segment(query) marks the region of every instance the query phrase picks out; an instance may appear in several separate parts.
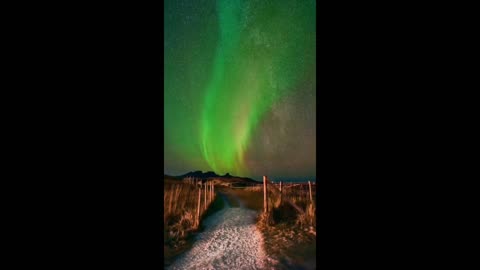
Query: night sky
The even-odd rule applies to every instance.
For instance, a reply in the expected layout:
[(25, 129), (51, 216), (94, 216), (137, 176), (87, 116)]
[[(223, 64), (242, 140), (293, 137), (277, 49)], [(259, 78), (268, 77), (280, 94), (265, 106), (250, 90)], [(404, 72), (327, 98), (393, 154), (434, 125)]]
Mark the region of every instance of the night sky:
[(316, 180), (316, 44), (315, 1), (303, 0), (252, 0), (248, 1), (230, 0), (166, 0), (165, 4), (164, 65), (164, 120), (165, 149), (164, 156), (165, 174), (178, 175), (194, 170), (213, 171), (217, 173), (249, 177), (260, 180), (262, 175), (268, 175), (273, 180)]

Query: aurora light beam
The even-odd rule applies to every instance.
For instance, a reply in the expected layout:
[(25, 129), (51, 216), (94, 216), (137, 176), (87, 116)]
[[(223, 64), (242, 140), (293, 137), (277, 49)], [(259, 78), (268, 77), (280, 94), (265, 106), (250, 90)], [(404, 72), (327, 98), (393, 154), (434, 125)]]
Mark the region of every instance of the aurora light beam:
[[(314, 100), (303, 99), (300, 95), (314, 97), (315, 85), (314, 75), (315, 65), (315, 1), (257, 1), (220, 0), (216, 1), (204, 1), (197, 5), (181, 1), (166, 8), (173, 12), (177, 9), (182, 11), (176, 22), (166, 20), (166, 27), (176, 27), (177, 32), (170, 29), (170, 36), (165, 36), (166, 42), (181, 44), (180, 40), (189, 41), (181, 47), (165, 44), (165, 145), (170, 146), (170, 150), (166, 150), (165, 159), (183, 159), (192, 166), (196, 166), (222, 174), (229, 172), (236, 175), (252, 175), (254, 170), (251, 164), (259, 162), (254, 161), (259, 145), (278, 137), (276, 148), (291, 148), (289, 144), (283, 144), (288, 138), (267, 133), (266, 127), (274, 122), (268, 119), (291, 103), (306, 102), (310, 105), (296, 107), (291, 113), (301, 115), (306, 108), (314, 108)], [(292, 135), (300, 138), (308, 132), (308, 139), (302, 142), (312, 144), (311, 132), (297, 129), (290, 131)], [(276, 121), (278, 135), (286, 130), (287, 120)], [(312, 122), (312, 116), (295, 120)], [(174, 76), (188, 77), (190, 84)], [(195, 30), (182, 26), (191, 22), (190, 27), (201, 27)], [(308, 159), (316, 158), (307, 151)], [(189, 69), (188, 66), (195, 66), (201, 69)], [(186, 106), (192, 98), (195, 102)], [(196, 51), (200, 47), (205, 51)], [(309, 174), (315, 169), (309, 168)]]

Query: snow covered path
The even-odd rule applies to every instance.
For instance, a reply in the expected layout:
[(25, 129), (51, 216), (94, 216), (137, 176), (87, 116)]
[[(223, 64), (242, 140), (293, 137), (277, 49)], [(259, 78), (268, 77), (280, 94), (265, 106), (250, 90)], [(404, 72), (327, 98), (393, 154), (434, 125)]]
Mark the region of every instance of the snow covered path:
[(235, 208), (230, 206), (222, 195), (225, 206), (223, 209), (211, 216), (205, 220), (206, 230), (199, 234), (191, 249), (174, 261), (174, 262), (168, 269), (174, 270), (181, 269), (183, 270), (194, 269), (270, 269), (267, 265), (267, 257), (264, 249), (262, 236), (255, 225), (255, 217), (258, 212), (247, 209), (241, 205)]

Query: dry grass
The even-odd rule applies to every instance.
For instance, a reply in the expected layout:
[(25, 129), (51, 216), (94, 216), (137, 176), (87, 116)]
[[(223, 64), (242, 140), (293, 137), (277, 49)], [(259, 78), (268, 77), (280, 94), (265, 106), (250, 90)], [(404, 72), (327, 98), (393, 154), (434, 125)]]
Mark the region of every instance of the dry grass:
[[(282, 266), (277, 269), (303, 269), (306, 267), (304, 263), (314, 261), (316, 246), (315, 242), (316, 236), (316, 216), (315, 212), (316, 204), (316, 186), (312, 184), (312, 195), (313, 205), (310, 200), (310, 193), (308, 188), (308, 184), (304, 185), (297, 184), (293, 185), (287, 185), (283, 186), (282, 196), (283, 202), (280, 203), (279, 193), (272, 190), (276, 187), (268, 185), (268, 203), (270, 211), (268, 213), (264, 213), (263, 199), (264, 195), (263, 188), (263, 184), (255, 187), (237, 188), (222, 188), (220, 192), (225, 194), (233, 206), (237, 198), (248, 208), (258, 211), (259, 214), (257, 222), (258, 227), (264, 236), (265, 246), (267, 253), (280, 261)], [(302, 215), (295, 208), (286, 202), (287, 198), (304, 211)]]
[[(276, 183), (274, 188), (272, 185), (269, 186), (268, 199), (269, 210), (271, 217), (264, 217), (263, 220), (268, 221), (268, 224), (293, 223), (301, 227), (316, 227), (316, 185), (312, 185), (312, 202), (310, 199), (310, 194), (308, 184), (291, 184), (283, 185), (282, 190), (282, 200), (280, 200), (279, 192), (273, 192), (271, 189), (280, 187)], [(305, 213), (301, 213), (287, 202), (290, 201), (301, 209)]]
[[(306, 264), (315, 265), (315, 255), (316, 246), (315, 242), (316, 236), (316, 187), (312, 184), (312, 196), (313, 204), (310, 200), (310, 194), (308, 184), (301, 185), (296, 183), (295, 185), (284, 185), (282, 188), (282, 202), (280, 202), (280, 193), (272, 191), (274, 188), (271, 184), (268, 188), (268, 198), (269, 212), (261, 214), (257, 224), (265, 239), (265, 248), (268, 254), (280, 261), (279, 269), (304, 269)], [(304, 212), (301, 213), (286, 201), (287, 199), (300, 208)], [(263, 186), (261, 194), (263, 204)], [(276, 188), (280, 186), (275, 184)]]
[[(308, 184), (287, 184), (282, 186), (282, 202), (280, 202), (279, 192), (274, 192), (274, 188), (279, 188), (279, 184), (269, 184), (268, 189), (268, 204), (269, 212), (267, 216), (263, 214), (264, 203), (263, 198), (263, 185), (241, 188), (220, 188), (221, 192), (227, 195), (231, 204), (236, 205), (235, 198), (239, 198), (247, 208), (258, 211), (262, 213), (259, 217), (260, 224), (265, 222), (270, 225), (286, 223), (302, 227), (316, 227), (316, 185), (312, 185), (312, 195), (313, 205), (310, 200), (310, 194)], [(288, 199), (303, 210), (303, 214), (298, 211), (287, 202)]]
[[(232, 205), (237, 205), (237, 197), (244, 206), (260, 213), (258, 221), (259, 228), (266, 237), (266, 248), (271, 252), (280, 256), (293, 256), (297, 249), (298, 245), (310, 246), (314, 243), (316, 227), (316, 186), (312, 184), (312, 196), (313, 202), (311, 204), (308, 184), (298, 185), (300, 184), (290, 185), (283, 185), (282, 198), (281, 204), (279, 194), (273, 191), (273, 186), (269, 184), (268, 200), (269, 210), (268, 214), (263, 214), (263, 185), (241, 188), (215, 187), (215, 192), (224, 193)], [(198, 203), (198, 186), (179, 181), (165, 181), (164, 188), (164, 197), (165, 251), (164, 255), (167, 263), (176, 255), (185, 250), (191, 244), (187, 241), (192, 232), (200, 229), (199, 223), (196, 219)], [(207, 211), (204, 210), (204, 186), (201, 194), (200, 221), (215, 209), (223, 207), (221, 198), (208, 203)], [(286, 198), (303, 210), (303, 214), (299, 213), (296, 209), (286, 202)]]
[[(272, 190), (280, 185), (275, 184), (275, 188), (271, 183), (268, 187), (268, 199), (269, 211), (267, 215), (263, 214), (263, 189), (263, 185), (243, 188), (222, 188), (221, 192), (226, 194), (233, 205), (237, 202), (232, 197), (239, 198), (246, 207), (262, 213), (259, 217), (260, 224), (265, 223), (271, 226), (276, 224), (285, 223), (300, 226), (301, 228), (308, 227), (316, 228), (316, 185), (312, 185), (312, 195), (313, 205), (310, 200), (310, 194), (308, 184), (287, 184), (282, 187), (282, 204), (280, 201), (279, 193)], [(303, 214), (299, 212), (287, 202), (288, 199), (305, 212)]]
[[(207, 188), (207, 203), (205, 208), (205, 184), (201, 188), (201, 194), (200, 187), (185, 181), (164, 181), (164, 246), (165, 250), (164, 255), (167, 261), (185, 249), (189, 244), (187, 240), (192, 233), (200, 228), (201, 221), (205, 216), (210, 207), (215, 200), (215, 194), (212, 194), (213, 198), (209, 196), (209, 191)], [(200, 193), (200, 210), (199, 207), (199, 192)]]
[(195, 221), (197, 201), (195, 198), (195, 194), (199, 192), (193, 185), (183, 184), (184, 183), (172, 184), (165, 183), (164, 186), (164, 222), (169, 238), (176, 237), (184, 235), (186, 231), (195, 229)]

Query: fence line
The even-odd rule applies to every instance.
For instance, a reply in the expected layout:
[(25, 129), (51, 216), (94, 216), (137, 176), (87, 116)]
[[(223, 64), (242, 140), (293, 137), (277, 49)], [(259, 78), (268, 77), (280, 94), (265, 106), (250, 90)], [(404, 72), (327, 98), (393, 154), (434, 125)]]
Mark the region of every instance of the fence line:
[[(267, 184), (268, 182), (268, 178), (267, 176), (263, 176), (264, 182), (264, 212), (267, 213), (268, 211), (268, 203), (267, 196), (268, 188)], [(293, 207), (299, 212), (302, 214), (306, 213), (299, 207), (299, 206), (289, 199), (290, 198), (285, 197), (285, 201), (291, 205)], [(276, 185), (272, 184), (273, 188), (269, 189), (274, 192), (272, 193), (278, 196), (281, 196), (282, 191), (280, 191)]]
[[(202, 179), (198, 179), (189, 177), (178, 183), (165, 184), (164, 205), (165, 209), (164, 216), (164, 223), (171, 219), (170, 218), (174, 216), (192, 220), (189, 227), (189, 230), (193, 229), (197, 229), (203, 216), (207, 211), (216, 198), (214, 190), (214, 185), (213, 181), (205, 181), (202, 184)], [(175, 223), (175, 230), (179, 229), (179, 224)], [(169, 223), (169, 227), (174, 225)]]

